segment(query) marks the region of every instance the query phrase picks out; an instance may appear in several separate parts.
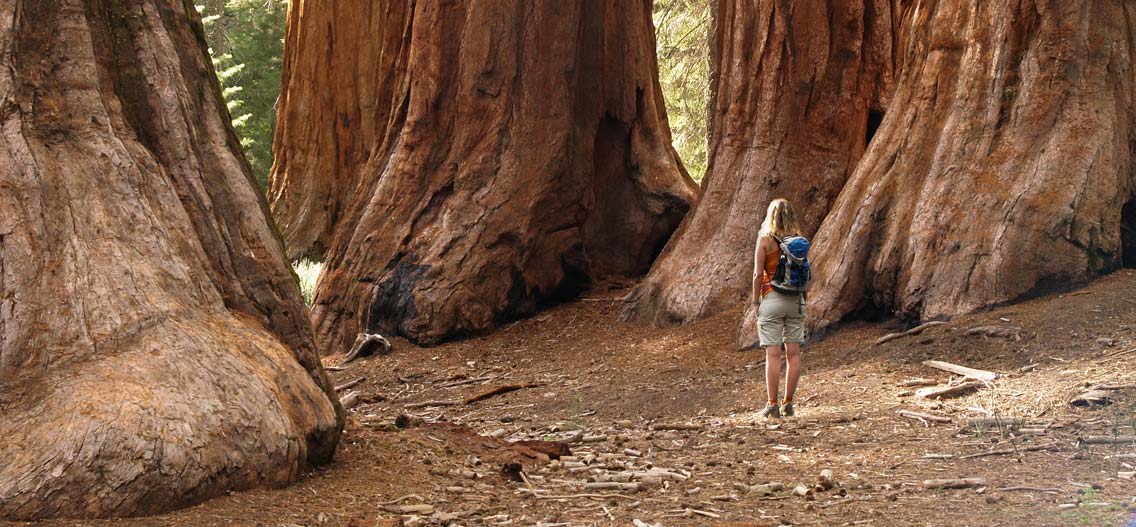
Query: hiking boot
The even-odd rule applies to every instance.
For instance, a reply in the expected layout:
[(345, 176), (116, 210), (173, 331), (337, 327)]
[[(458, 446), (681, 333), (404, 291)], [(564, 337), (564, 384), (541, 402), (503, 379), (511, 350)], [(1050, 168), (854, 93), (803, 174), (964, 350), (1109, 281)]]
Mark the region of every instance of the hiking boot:
[(771, 418), (781, 418), (781, 413), (780, 408), (776, 405), (769, 405), (758, 413), (758, 417)]
[(793, 403), (789, 402), (784, 404), (781, 408), (780, 412), (782, 416), (788, 417), (792, 417), (795, 413)]

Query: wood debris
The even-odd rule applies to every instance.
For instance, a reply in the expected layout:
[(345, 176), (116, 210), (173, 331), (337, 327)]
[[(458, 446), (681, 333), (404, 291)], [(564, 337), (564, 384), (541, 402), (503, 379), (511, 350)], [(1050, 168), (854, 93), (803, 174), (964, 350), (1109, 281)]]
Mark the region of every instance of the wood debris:
[(365, 357), (374, 354), (377, 350), (381, 354), (385, 355), (391, 352), (392, 347), (389, 341), (381, 335), (375, 334), (359, 333), (352, 347), (344, 359), (340, 362), (340, 366), (348, 363), (360, 357)]
[(934, 368), (964, 376), (964, 377), (987, 382), (993, 381), (998, 376), (993, 372), (985, 370), (980, 370), (967, 367), (942, 361), (928, 360), (923, 362), (924, 365)]
[(916, 391), (916, 395), (929, 399), (958, 397), (967, 394), (976, 390), (985, 384), (980, 381), (970, 381), (955, 386), (939, 387), (930, 387), (921, 389)]
[(928, 479), (923, 481), (923, 487), (927, 489), (959, 489), (983, 487), (987, 486), (987, 479), (980, 477), (972, 478), (944, 479)]
[(896, 339), (917, 335), (930, 328), (947, 324), (946, 322), (940, 321), (932, 321), (920, 325), (906, 331), (898, 333), (894, 333), (888, 334), (882, 337), (875, 342), (877, 346)]
[(929, 422), (944, 423), (950, 423), (952, 419), (948, 417), (935, 415), (922, 412), (907, 410), (900, 410), (896, 413), (903, 417), (917, 420), (921, 422), (926, 426), (929, 426)]
[(534, 383), (518, 383), (499, 386), (492, 388), (469, 397), (464, 400), (463, 404), (468, 405), (502, 394), (527, 388), (537, 387), (541, 385)]

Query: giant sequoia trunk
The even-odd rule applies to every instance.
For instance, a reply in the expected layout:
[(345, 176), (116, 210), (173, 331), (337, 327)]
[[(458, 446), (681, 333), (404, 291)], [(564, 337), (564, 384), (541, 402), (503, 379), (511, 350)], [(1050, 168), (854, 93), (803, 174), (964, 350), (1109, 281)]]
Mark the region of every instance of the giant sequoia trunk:
[[(721, 3), (718, 96), (713, 161), (704, 196), (693, 215), (628, 304), (626, 316), (662, 323), (689, 321), (737, 302), (748, 295), (754, 237), (769, 199), (786, 196), (803, 212), (806, 235), (817, 230), (813, 258), (819, 275), (810, 299), (816, 329), (851, 316), (886, 313), (917, 319), (970, 311), (1051, 287), (1061, 287), (1115, 268), (1130, 243), (1121, 210), (1133, 192), (1133, 5), (1119, 1), (911, 1), (819, 2), (813, 5), (766, 0), (747, 11), (729, 1)], [(753, 342), (753, 309), (744, 320), (739, 345)]]
[(808, 233), (816, 229), (864, 150), (870, 107), (878, 102), (879, 86), (885, 85), (890, 72), (891, 44), (889, 4), (839, 0), (815, 0), (806, 2), (760, 1), (754, 9), (750, 1), (724, 0), (719, 3), (713, 129), (709, 168), (700, 202), (642, 284), (631, 295), (623, 317), (662, 325), (684, 323), (738, 304), (746, 295), (752, 272), (752, 254), (759, 225), (769, 200), (782, 196), (796, 203)]
[(397, 140), (398, 120), (409, 79), (406, 75), (411, 1), (350, 0), (327, 3), (293, 0), (289, 9), (281, 94), (274, 143), (275, 162), (270, 178), (270, 197), (273, 214), (281, 230), (289, 256), (322, 259), (329, 246), (334, 228), (354, 195), (364, 165), (372, 153), (389, 150), (391, 141)]
[[(313, 316), (323, 346), (341, 351), (360, 330), (404, 335), (422, 344), (485, 329), (533, 310), (542, 302), (575, 293), (592, 278), (644, 273), (688, 208), (697, 193), (672, 148), (658, 81), (649, 2), (546, 2), (469, 0), (456, 2), (417, 2), (404, 17), (385, 17), (379, 35), (404, 35), (402, 43), (382, 37), (384, 53), (405, 53), (405, 60), (384, 61), (373, 85), (348, 86), (328, 76), (315, 77), (318, 88), (289, 94), (290, 104), (330, 113), (315, 95), (349, 89), (360, 90), (363, 109), (387, 103), (389, 120), (362, 126), (379, 128), (343, 216), (335, 223), (335, 236), (316, 295)], [(333, 29), (367, 22), (366, 16), (335, 6)], [(293, 17), (302, 36), (320, 17)], [(288, 54), (301, 57), (320, 52), (297, 49)], [(276, 147), (292, 149), (287, 137)], [(276, 192), (290, 193), (285, 181)], [(306, 177), (325, 177), (310, 171)]]
[(236, 489), (293, 482), (304, 467), (330, 459), (341, 427), (292, 273), (228, 121), (192, 3), (179, 1), (0, 0), (0, 122), (0, 354), (0, 518), (87, 517), (157, 513)]
[(865, 312), (893, 312), (911, 321), (966, 312), (1036, 292), (1069, 286), (1118, 267), (1122, 253), (1122, 208), (1133, 195), (1136, 145), (1136, 63), (1136, 4), (1119, 0), (973, 0), (965, 2), (915, 2), (899, 24), (904, 63), (879, 133), (835, 203), (816, 238), (820, 282), (812, 299), (816, 328)]

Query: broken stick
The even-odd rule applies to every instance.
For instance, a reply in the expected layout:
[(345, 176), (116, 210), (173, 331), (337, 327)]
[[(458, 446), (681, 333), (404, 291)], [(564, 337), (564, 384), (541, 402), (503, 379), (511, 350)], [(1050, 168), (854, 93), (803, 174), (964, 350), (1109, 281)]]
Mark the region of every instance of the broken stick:
[(950, 423), (951, 419), (948, 417), (940, 416), (908, 410), (900, 410), (896, 413), (903, 417), (925, 421), (930, 421), (940, 423)]
[(675, 431), (684, 431), (701, 430), (702, 426), (700, 424), (686, 423), (662, 423), (651, 425), (650, 429), (656, 431), (666, 431), (670, 430)]
[(957, 489), (974, 488), (987, 486), (987, 479), (980, 477), (975, 478), (943, 479), (930, 479), (922, 481), (925, 489)]
[(465, 399), (463, 404), (467, 405), (493, 397), (502, 394), (522, 389), (536, 387), (541, 385), (534, 383), (522, 383), (520, 384), (513, 384), (498, 386), (474, 395)]
[(876, 341), (875, 345), (880, 345), (895, 339), (916, 335), (932, 327), (938, 326), (947, 324), (946, 322), (940, 321), (932, 321), (920, 325), (906, 331), (899, 333), (893, 333), (885, 335)]
[(1136, 444), (1136, 436), (1090, 436), (1079, 439), (1082, 444), (1101, 444), (1105, 445), (1114, 444)]
[(986, 382), (993, 381), (997, 375), (993, 372), (985, 370), (980, 370), (941, 361), (927, 360), (922, 363), (930, 367), (957, 374), (970, 378)]
[(935, 387), (921, 389), (916, 391), (917, 396), (931, 399), (938, 398), (946, 398), (962, 396), (976, 390), (984, 384), (982, 381), (973, 381), (954, 386), (950, 386), (941, 388)]
[(360, 377), (358, 378), (340, 385), (334, 387), (334, 391), (339, 392), (353, 387), (357, 385), (366, 379), (366, 377)]

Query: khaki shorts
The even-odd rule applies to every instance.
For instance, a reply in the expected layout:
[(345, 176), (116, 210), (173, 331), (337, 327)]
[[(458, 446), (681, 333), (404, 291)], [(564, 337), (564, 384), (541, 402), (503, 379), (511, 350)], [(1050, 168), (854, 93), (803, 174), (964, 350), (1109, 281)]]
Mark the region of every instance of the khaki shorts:
[(805, 314), (805, 308), (802, 298), (798, 295), (788, 295), (771, 290), (762, 300), (758, 310), (758, 333), (761, 347), (779, 346), (785, 343), (803, 343), (805, 334), (804, 328)]

